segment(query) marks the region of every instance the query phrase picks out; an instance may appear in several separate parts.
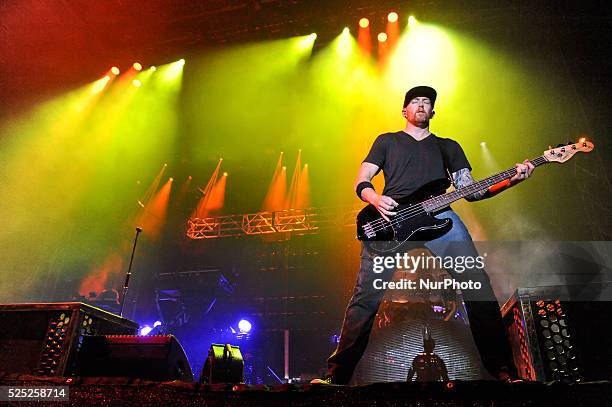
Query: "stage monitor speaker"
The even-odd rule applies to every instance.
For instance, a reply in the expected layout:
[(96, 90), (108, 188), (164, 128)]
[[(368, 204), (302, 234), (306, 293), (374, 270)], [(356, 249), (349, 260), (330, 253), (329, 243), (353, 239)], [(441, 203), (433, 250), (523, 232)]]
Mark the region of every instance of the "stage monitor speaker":
[(169, 381), (176, 380), (193, 381), (193, 374), (183, 348), (173, 335), (136, 336), (130, 335), (109, 336), (92, 336), (83, 338), (82, 346), (79, 353), (76, 374), (85, 377), (122, 377), (137, 378), (156, 381)]
[(75, 302), (60, 303), (0, 304), (0, 372), (9, 373), (20, 373), (45, 376), (67, 376), (72, 374), (75, 366), (77, 353), (83, 336), (101, 334), (135, 334), (139, 326), (134, 322), (89, 305)]
[(597, 380), (608, 380), (612, 378), (612, 336), (610, 332), (612, 313), (612, 301), (573, 301), (568, 293), (579, 292), (584, 296), (585, 290), (600, 290), (593, 284), (582, 287), (572, 286), (558, 286), (517, 289), (502, 309), (503, 318), (512, 345), (515, 362), (522, 378), (545, 382), (575, 382)]
[(220, 383), (242, 383), (244, 380), (244, 362), (239, 347), (228, 344), (223, 345), (219, 344), (212, 344), (209, 350), (209, 353), (202, 371), (200, 382), (209, 384)]

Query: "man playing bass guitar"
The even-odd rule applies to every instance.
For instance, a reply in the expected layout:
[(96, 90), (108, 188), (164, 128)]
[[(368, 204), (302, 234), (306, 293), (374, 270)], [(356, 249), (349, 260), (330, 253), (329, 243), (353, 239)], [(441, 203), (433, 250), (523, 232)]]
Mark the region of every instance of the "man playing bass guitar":
[[(409, 90), (405, 96), (402, 113), (406, 120), (406, 127), (398, 132), (382, 134), (375, 141), (369, 153), (361, 165), (354, 187), (359, 198), (375, 207), (386, 222), (391, 222), (397, 213), (398, 201), (413, 194), (423, 186), (450, 177), (455, 189), (474, 183), (470, 172), (471, 167), (460, 145), (451, 139), (441, 138), (429, 132), (429, 122), (434, 116), (434, 106), (437, 94), (433, 87), (419, 86)], [(352, 297), (346, 309), (338, 347), (328, 359), (328, 369), (325, 379), (315, 379), (313, 383), (348, 384), (355, 368), (366, 348), (376, 313), (385, 291), (375, 287), (374, 280), (382, 277), (389, 280), (394, 270), (389, 269), (380, 274), (373, 272), (375, 254), (362, 242), (360, 268)], [(479, 281), (480, 290), (462, 290), (471, 330), (485, 367), (495, 378), (509, 383), (516, 379), (517, 374), (496, 298), (484, 269), (475, 267), (465, 270), (447, 270), (456, 281)], [(452, 227), (444, 234), (423, 244), (436, 256), (471, 256), (476, 259), (478, 254), (466, 227), (456, 213), (448, 206), (434, 213), (436, 219), (452, 219)], [(516, 164), (516, 175), (487, 189), (476, 192), (466, 198), (470, 201), (486, 199), (528, 178), (534, 170), (534, 165), (526, 159), (522, 164)], [(370, 181), (381, 169), (384, 175), (385, 185), (382, 195), (376, 191)], [(441, 193), (450, 185), (448, 181), (441, 186)]]

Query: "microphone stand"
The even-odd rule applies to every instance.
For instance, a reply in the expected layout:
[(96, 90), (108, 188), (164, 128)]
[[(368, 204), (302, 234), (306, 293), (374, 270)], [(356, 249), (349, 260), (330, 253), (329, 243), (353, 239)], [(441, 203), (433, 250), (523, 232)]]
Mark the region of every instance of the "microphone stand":
[(127, 295), (129, 282), (131, 274), (131, 270), (139, 234), (144, 230), (140, 227), (136, 227), (136, 234), (132, 251), (128, 269), (127, 271), (123, 289), (123, 295), (121, 300), (120, 315), (122, 318), (124, 309), (125, 301)]

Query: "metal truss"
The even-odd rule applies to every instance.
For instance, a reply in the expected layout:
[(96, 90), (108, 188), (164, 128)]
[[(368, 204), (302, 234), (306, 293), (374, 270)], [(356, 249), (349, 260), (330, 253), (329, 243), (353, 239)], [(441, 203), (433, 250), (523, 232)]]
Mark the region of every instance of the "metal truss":
[(190, 219), (187, 225), (187, 237), (194, 239), (206, 239), (291, 232), (310, 233), (316, 233), (321, 229), (354, 226), (355, 222), (355, 216), (362, 207), (360, 204), (347, 207), (321, 208), (292, 209), (277, 211), (269, 211), (247, 214), (241, 214)]

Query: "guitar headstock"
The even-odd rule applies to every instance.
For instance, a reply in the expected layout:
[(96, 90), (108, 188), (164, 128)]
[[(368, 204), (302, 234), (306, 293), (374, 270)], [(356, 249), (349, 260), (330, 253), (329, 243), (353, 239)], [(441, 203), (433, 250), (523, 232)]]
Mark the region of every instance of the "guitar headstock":
[(546, 160), (550, 162), (556, 162), (563, 163), (569, 160), (572, 156), (578, 152), (582, 152), (587, 153), (591, 152), (594, 148), (594, 144), (584, 138), (580, 138), (577, 142), (573, 143), (569, 143), (566, 145), (559, 145), (555, 148), (551, 148), (545, 151), (543, 155)]

